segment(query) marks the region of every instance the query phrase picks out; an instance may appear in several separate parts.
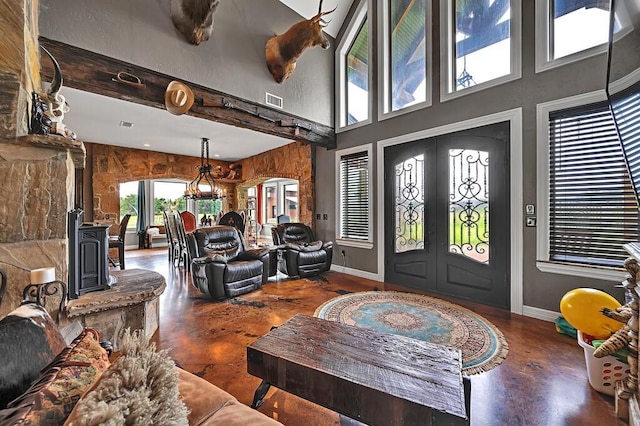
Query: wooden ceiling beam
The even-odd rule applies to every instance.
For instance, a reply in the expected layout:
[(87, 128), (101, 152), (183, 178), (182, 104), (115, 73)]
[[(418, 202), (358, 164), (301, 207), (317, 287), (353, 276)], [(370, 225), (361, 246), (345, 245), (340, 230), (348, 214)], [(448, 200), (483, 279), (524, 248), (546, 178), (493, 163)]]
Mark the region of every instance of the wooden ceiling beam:
[[(65, 86), (165, 110), (164, 98), (166, 87), (172, 80), (181, 80), (194, 91), (195, 103), (186, 114), (197, 117), (298, 141), (305, 142), (330, 149), (336, 148), (336, 139), (335, 130), (331, 127), (249, 101), (164, 74), (57, 41), (41, 37), (39, 41), (56, 59), (62, 70)], [(52, 81), (53, 67), (50, 60), (44, 58), (41, 62), (41, 72), (43, 81)], [(140, 84), (127, 73), (140, 79)], [(122, 72), (121, 78), (118, 82), (117, 74)]]

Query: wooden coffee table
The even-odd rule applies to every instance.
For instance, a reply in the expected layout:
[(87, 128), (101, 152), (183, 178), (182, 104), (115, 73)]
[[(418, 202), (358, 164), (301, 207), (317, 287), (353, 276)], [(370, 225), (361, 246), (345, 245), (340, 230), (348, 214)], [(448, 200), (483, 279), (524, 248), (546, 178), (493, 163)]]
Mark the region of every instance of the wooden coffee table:
[(393, 425), (432, 424), (465, 425), (469, 424), (461, 371), (461, 354), (459, 349), (454, 349), (396, 335), (387, 334), (298, 314), (257, 340), (247, 347), (248, 373), (263, 379), (254, 396), (253, 408), (260, 406), (271, 385), (328, 408), (349, 417), (368, 424)]

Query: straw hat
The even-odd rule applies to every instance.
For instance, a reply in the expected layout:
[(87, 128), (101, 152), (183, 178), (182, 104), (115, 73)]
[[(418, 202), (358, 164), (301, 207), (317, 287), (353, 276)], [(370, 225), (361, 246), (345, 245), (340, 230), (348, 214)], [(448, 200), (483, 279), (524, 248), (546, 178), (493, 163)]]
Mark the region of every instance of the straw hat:
[(174, 115), (182, 115), (190, 109), (194, 102), (194, 95), (191, 89), (183, 83), (176, 81), (171, 81), (167, 87), (165, 94), (165, 105), (167, 110)]

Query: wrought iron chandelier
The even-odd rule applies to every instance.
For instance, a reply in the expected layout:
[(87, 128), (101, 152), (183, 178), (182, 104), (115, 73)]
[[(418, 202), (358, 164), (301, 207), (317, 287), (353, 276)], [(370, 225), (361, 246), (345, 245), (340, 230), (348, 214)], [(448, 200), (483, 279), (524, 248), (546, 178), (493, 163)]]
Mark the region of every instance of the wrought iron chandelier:
[[(184, 193), (184, 197), (188, 199), (210, 199), (215, 200), (223, 197), (221, 189), (216, 185), (216, 181), (211, 173), (212, 167), (209, 161), (209, 138), (201, 138), (201, 164), (198, 168), (198, 174), (195, 179), (190, 182), (187, 186)], [(202, 187), (206, 185), (209, 189)]]

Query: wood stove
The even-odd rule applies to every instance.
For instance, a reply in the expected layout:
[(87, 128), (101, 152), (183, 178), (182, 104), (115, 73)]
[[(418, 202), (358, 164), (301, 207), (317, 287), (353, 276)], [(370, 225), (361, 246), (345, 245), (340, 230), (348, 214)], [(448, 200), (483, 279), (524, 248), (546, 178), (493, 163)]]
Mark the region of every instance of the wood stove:
[(108, 237), (107, 232), (110, 225), (99, 225), (82, 222), (83, 211), (79, 208), (68, 213), (69, 262), (69, 299), (75, 299), (88, 292), (109, 289), (116, 279), (110, 275), (108, 259)]

